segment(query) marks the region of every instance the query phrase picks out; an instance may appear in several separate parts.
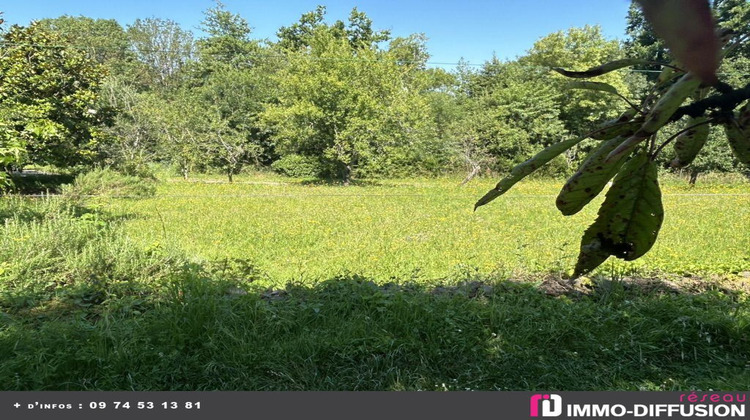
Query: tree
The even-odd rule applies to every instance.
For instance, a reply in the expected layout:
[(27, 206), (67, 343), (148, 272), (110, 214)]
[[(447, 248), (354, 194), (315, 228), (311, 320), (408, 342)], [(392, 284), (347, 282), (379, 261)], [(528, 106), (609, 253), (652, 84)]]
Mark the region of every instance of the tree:
[(114, 117), (114, 123), (104, 129), (110, 140), (101, 146), (102, 157), (107, 164), (113, 166), (130, 175), (138, 175), (144, 173), (149, 162), (153, 162), (156, 158), (157, 148), (157, 139), (155, 121), (165, 109), (164, 103), (157, 95), (147, 92), (139, 92), (138, 88), (127, 81), (125, 77), (110, 76), (102, 82), (99, 101), (102, 107), (113, 109), (117, 111)]
[(249, 68), (254, 66), (261, 57), (259, 56), (261, 48), (259, 41), (250, 39), (251, 29), (247, 21), (239, 15), (226, 10), (221, 2), (217, 1), (216, 7), (208, 9), (204, 13), (205, 18), (202, 24), (202, 30), (210, 36), (197, 41), (198, 48), (204, 72), (209, 72), (220, 64), (238, 68)]
[[(279, 40), (278, 44), (280, 48), (285, 50), (296, 51), (309, 46), (316, 30), (321, 27), (326, 26), (324, 22), (326, 10), (325, 6), (318, 5), (315, 10), (302, 15), (299, 22), (295, 23), (288, 27), (281, 27), (277, 32), (277, 36)], [(336, 33), (336, 37), (340, 38), (345, 36), (345, 27), (343, 22), (338, 21), (331, 26), (330, 30)]]
[(194, 95), (191, 91), (184, 89), (175, 93), (170, 100), (164, 101), (160, 112), (155, 113), (154, 125), (156, 129), (158, 144), (158, 153), (161, 158), (176, 165), (179, 172), (184, 179), (188, 179), (191, 173), (197, 169), (204, 169), (209, 166), (210, 154), (210, 148), (205, 138), (208, 131), (208, 122), (205, 116), (206, 112), (206, 105), (199, 96)]
[(267, 134), (259, 127), (258, 118), (264, 104), (271, 100), (275, 87), (272, 76), (282, 61), (265, 46), (250, 38), (251, 28), (244, 18), (225, 9), (223, 3), (217, 2), (216, 6), (205, 11), (202, 30), (209, 35), (197, 41), (198, 53), (201, 61), (192, 67), (191, 94), (196, 96), (202, 105), (203, 111), (197, 114), (206, 126), (202, 136), (203, 147), (212, 152), (212, 158), (208, 160), (208, 164), (222, 169), (230, 181), (247, 164), (261, 165), (270, 163), (275, 156)]
[(345, 39), (354, 50), (365, 49), (377, 49), (377, 44), (391, 40), (390, 32), (386, 30), (376, 31), (372, 29), (372, 20), (363, 12), (359, 12), (356, 7), (351, 11), (348, 21), (348, 25), (341, 21), (337, 21), (330, 25), (324, 24), (326, 11), (325, 6), (319, 6), (313, 11), (303, 14), (298, 22), (288, 27), (282, 27), (277, 33), (279, 40), (279, 45), (282, 49), (294, 51), (309, 47), (317, 32), (322, 29), (328, 32), (335, 39)]
[[(672, 59), (667, 48), (662, 40), (658, 38), (651, 24), (647, 21), (641, 8), (634, 3), (629, 10), (627, 32), (628, 38), (625, 43), (629, 56), (642, 59), (664, 62)], [(711, 171), (743, 171), (743, 167), (722, 144), (726, 144), (726, 135), (723, 129), (712, 129), (703, 148), (703, 152), (688, 165), (678, 165), (675, 169), (682, 172), (685, 166), (690, 174), (691, 183), (695, 181), (700, 173)], [(750, 3), (743, 0), (713, 0), (710, 6), (720, 28), (732, 30), (735, 39), (750, 34)], [(727, 51), (719, 72), (721, 80), (732, 86), (744, 86), (750, 79), (747, 75), (750, 70), (750, 50), (747, 43), (735, 45)], [(659, 73), (653, 70), (660, 68), (658, 64), (637, 66), (637, 68), (650, 70), (648, 79), (654, 84)], [(660, 161), (667, 167), (677, 156), (673, 153), (664, 156)], [(662, 130), (661, 136), (665, 138), (670, 136), (669, 130)]]
[(229, 183), (233, 182), (233, 176), (241, 171), (250, 156), (257, 155), (258, 151), (255, 145), (247, 141), (247, 135), (242, 131), (231, 126), (228, 120), (222, 117), (220, 109), (212, 108), (207, 109), (207, 129), (205, 133), (206, 139), (214, 165), (222, 169), (227, 176)]
[(60, 36), (46, 31), (39, 23), (33, 23), (28, 27), (13, 26), (3, 37), (3, 44), (0, 56), (0, 123), (4, 143), (12, 142), (25, 149), (28, 163), (57, 165), (63, 167), (92, 162), (96, 157), (100, 141), (104, 138), (102, 129), (112, 115), (104, 109), (96, 109), (99, 87), (104, 77), (104, 69), (78, 49), (68, 47)]
[(177, 22), (168, 19), (148, 18), (146, 19), (138, 19), (126, 29), (133, 50), (138, 60), (145, 65), (144, 83), (146, 87), (165, 88), (173, 82), (174, 78), (193, 57), (193, 37), (191, 32), (183, 30)]
[(372, 30), (372, 20), (363, 12), (358, 11), (356, 7), (351, 12), (348, 21), (348, 25), (346, 29), (346, 35), (351, 46), (355, 49), (369, 49), (381, 42), (385, 42), (391, 39), (390, 32), (386, 30), (376, 31)]
[(338, 25), (329, 26), (320, 24), (309, 33), (298, 29), (294, 33), (306, 33), (307, 48), (288, 52), (288, 65), (277, 74), (279, 93), (277, 102), (269, 104), (261, 115), (261, 120), (270, 132), (278, 153), (282, 155), (301, 155), (318, 159), (328, 175), (348, 183), (354, 176), (365, 171), (380, 173), (403, 159), (410, 160), (406, 148), (417, 149), (432, 128), (429, 116), (429, 106), (419, 90), (404, 79), (404, 70), (388, 52), (378, 50), (374, 44), (364, 49), (361, 43), (353, 44), (350, 38), (343, 36)]
[[(604, 39), (599, 26), (586, 26), (582, 28), (572, 28), (565, 32), (561, 31), (546, 36), (537, 41), (525, 56), (518, 60), (521, 64), (541, 67), (547, 70), (558, 67), (573, 70), (584, 70), (602, 63), (622, 58), (623, 51), (618, 41)], [(619, 112), (617, 107), (612, 105), (612, 99), (600, 92), (569, 89), (570, 81), (558, 74), (548, 72), (547, 83), (554, 85), (560, 94), (557, 100), (560, 110), (560, 117), (570, 132), (584, 132), (592, 128), (596, 122), (612, 118)], [(609, 84), (626, 97), (631, 95), (622, 72), (614, 72), (597, 77), (595, 81)]]
[(137, 78), (135, 74), (135, 56), (131, 50), (128, 35), (120, 24), (115, 19), (94, 19), (82, 16), (76, 17), (65, 15), (52, 19), (42, 19), (38, 23), (41, 27), (62, 37), (70, 47), (85, 51), (89, 57), (105, 67), (109, 75), (119, 76), (132, 75), (133, 80)]
[(501, 62), (496, 57), (484, 64), (479, 71), (468, 76), (466, 82), (467, 98), (463, 105), (463, 118), (452, 127), (461, 155), (474, 167), (486, 164), (493, 170), (505, 172), (523, 160), (523, 156), (536, 152), (566, 136), (566, 130), (559, 118), (560, 111), (556, 99), (558, 92), (555, 87), (547, 83), (542, 69), (514, 62)]

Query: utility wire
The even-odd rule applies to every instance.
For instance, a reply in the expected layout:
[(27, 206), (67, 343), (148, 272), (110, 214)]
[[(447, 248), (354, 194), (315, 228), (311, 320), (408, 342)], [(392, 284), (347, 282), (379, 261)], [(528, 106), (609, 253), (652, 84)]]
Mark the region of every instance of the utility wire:
[[(114, 52), (149, 53), (182, 54), (193, 51), (187, 48), (182, 50), (131, 48), (126, 50), (111, 48), (103, 48), (74, 45), (56, 45), (8, 42), (0, 41), (0, 46), (44, 48), (49, 49), (73, 49), (85, 52)], [(306, 55), (300, 57), (306, 60), (313, 61), (348, 62), (391, 62), (407, 64), (422, 64), (422, 61), (412, 60), (376, 59), (367, 59), (359, 57), (325, 57)], [(289, 55), (274, 53), (263, 53), (259, 54), (255, 53), (244, 54), (240, 53), (234, 53), (235, 56), (243, 56), (249, 60), (256, 59), (279, 59), (286, 60), (290, 58)], [(483, 67), (490, 61), (488, 60), (483, 63), (472, 63), (467, 61), (451, 62), (438, 62), (430, 61), (424, 62), (424, 64), (434, 66), (452, 66)], [(660, 70), (637, 69), (624, 69), (633, 73), (660, 73)], [(547, 66), (527, 65), (523, 67), (534, 69), (550, 69)], [(208, 52), (207, 55), (226, 55), (225, 53), (217, 52)], [(750, 74), (732, 74), (740, 76), (750, 76)], [(723, 73), (719, 75), (730, 75), (730, 73)]]

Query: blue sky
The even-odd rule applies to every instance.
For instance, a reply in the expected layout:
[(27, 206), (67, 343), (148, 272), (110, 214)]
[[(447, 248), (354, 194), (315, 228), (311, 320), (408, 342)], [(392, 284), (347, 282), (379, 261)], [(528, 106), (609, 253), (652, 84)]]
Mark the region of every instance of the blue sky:
[[(495, 54), (502, 59), (512, 59), (525, 53), (537, 39), (547, 34), (572, 27), (599, 24), (607, 38), (623, 38), (629, 0), (422, 0), (222, 0), (228, 9), (243, 16), (254, 29), (254, 37), (273, 39), (278, 28), (296, 22), (302, 13), (312, 10), (320, 3), (327, 7), (329, 20), (345, 20), (353, 6), (364, 12), (374, 21), (375, 29), (388, 29), (396, 36), (404, 36), (414, 33), (426, 33), (432, 63), (455, 63), (462, 58), (473, 64), (480, 64)], [(118, 1), (96, 0), (14, 0), (0, 5), (7, 23), (28, 24), (31, 20), (64, 15), (83, 15), (95, 18), (113, 18), (125, 25), (139, 18), (152, 17), (169, 18), (200, 35), (198, 28), (202, 19), (202, 11), (213, 6), (212, 0), (134, 0)]]

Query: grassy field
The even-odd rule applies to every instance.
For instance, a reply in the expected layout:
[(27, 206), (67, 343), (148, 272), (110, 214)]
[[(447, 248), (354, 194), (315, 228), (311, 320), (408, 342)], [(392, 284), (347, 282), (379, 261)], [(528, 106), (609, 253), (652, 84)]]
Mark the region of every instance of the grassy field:
[[(526, 182), (485, 208), (472, 212), (473, 203), (495, 184), (492, 180), (481, 180), (461, 189), (456, 180), (390, 181), (351, 187), (307, 184), (280, 179), (256, 177), (235, 184), (177, 181), (162, 183), (155, 198), (136, 202), (122, 200), (109, 202), (107, 209), (130, 219), (125, 223), (127, 234), (145, 246), (162, 245), (179, 247), (191, 255), (208, 260), (247, 259), (266, 275), (273, 286), (290, 281), (312, 283), (343, 274), (357, 274), (381, 282), (395, 279), (444, 280), (473, 274), (505, 278), (530, 273), (564, 273), (574, 266), (582, 232), (595, 218), (599, 200), (574, 217), (564, 217), (555, 209), (554, 198), (562, 182), (548, 181)], [(641, 260), (632, 263), (608, 262), (598, 272), (609, 276), (648, 275), (658, 272), (685, 275), (729, 274), (750, 270), (750, 183), (724, 184), (704, 183), (693, 189), (674, 181), (665, 186), (666, 219), (660, 238), (653, 250)]]
[(562, 276), (572, 267), (580, 233), (593, 219), (595, 208), (569, 219), (557, 215), (553, 201), (559, 182), (533, 181), (474, 214), (471, 206), (494, 182), (486, 179), (461, 189), (455, 180), (384, 181), (347, 187), (249, 175), (231, 186), (205, 178), (196, 183), (171, 179), (160, 183), (155, 197), (138, 200), (99, 197), (82, 203), (74, 193), (43, 200), (1, 198), (0, 277), (0, 387), (5, 390), (639, 390), (741, 390), (750, 387), (750, 301), (748, 297), (750, 186), (746, 183), (704, 183), (692, 189), (674, 181), (665, 185), (667, 218), (659, 243), (641, 263), (608, 263), (586, 281), (570, 284)]

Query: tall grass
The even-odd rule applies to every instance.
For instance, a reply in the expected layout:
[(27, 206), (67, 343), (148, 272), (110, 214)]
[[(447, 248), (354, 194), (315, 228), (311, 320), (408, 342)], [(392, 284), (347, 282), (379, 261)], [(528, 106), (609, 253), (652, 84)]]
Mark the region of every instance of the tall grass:
[[(599, 390), (745, 389), (750, 381), (750, 309), (746, 287), (734, 280), (645, 283), (599, 280), (573, 288), (553, 276), (508, 276), (522, 271), (524, 255), (514, 254), (505, 272), (471, 268), (481, 256), (477, 251), (497, 224), (532, 227), (532, 237), (560, 241), (560, 231), (538, 225), (544, 204), (521, 208), (508, 205), (501, 209), (528, 220), (497, 221), (495, 215), (464, 215), (456, 202), (476, 194), (431, 181), (421, 185), (383, 184), (343, 189), (325, 185), (251, 184), (236, 186), (171, 183), (160, 187), (160, 194), (214, 195), (181, 200), (156, 197), (141, 201), (97, 201), (82, 208), (58, 198), (28, 201), (10, 197), (0, 200), (2, 222), (0, 258), (0, 388), (7, 390)], [(413, 267), (424, 267), (425, 273), (445, 273), (439, 259), (456, 258), (465, 265), (442, 279), (413, 272)], [(382, 266), (356, 257), (381, 248)], [(332, 255), (330, 270), (313, 253), (320, 245)], [(460, 228), (483, 234), (477, 247), (464, 237)], [(299, 265), (306, 260), (310, 271), (319, 264), (316, 276), (299, 276)], [(329, 234), (341, 238), (340, 248), (324, 247)], [(238, 193), (264, 195), (253, 204), (247, 197), (219, 197)], [(191, 251), (212, 248), (223, 251), (191, 257)], [(454, 239), (462, 249), (441, 256)], [(222, 241), (204, 243), (200, 231)], [(418, 255), (412, 249), (422, 242), (429, 243)], [(410, 260), (404, 271), (388, 268)], [(397, 246), (396, 238), (413, 238), (405, 245)], [(356, 256), (336, 260), (335, 251)], [(716, 245), (714, 254), (732, 249)], [(545, 271), (565, 270), (556, 263)], [(549, 185), (532, 183), (541, 192)], [(334, 273), (347, 266), (350, 273)]]

